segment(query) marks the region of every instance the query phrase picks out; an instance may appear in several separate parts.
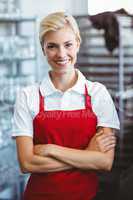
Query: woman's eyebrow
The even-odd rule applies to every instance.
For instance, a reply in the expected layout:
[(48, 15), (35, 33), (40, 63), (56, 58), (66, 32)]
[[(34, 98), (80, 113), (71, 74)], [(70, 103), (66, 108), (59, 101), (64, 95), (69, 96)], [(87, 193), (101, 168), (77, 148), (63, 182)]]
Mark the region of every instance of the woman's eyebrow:
[(72, 42), (72, 40), (71, 40), (64, 42), (64, 44), (67, 43)]
[[(49, 45), (60, 45), (58, 43), (50, 42), (46, 43)], [(65, 41), (64, 44), (67, 43), (72, 42), (72, 40), (67, 40), (69, 41)]]
[[(60, 44), (52, 42), (48, 42), (47, 45), (48, 46), (60, 46)], [(64, 44), (67, 44), (72, 42), (72, 40), (67, 40), (69, 41), (65, 41)]]
[(49, 43), (46, 44), (48, 45), (58, 45), (58, 44), (53, 42), (49, 42)]

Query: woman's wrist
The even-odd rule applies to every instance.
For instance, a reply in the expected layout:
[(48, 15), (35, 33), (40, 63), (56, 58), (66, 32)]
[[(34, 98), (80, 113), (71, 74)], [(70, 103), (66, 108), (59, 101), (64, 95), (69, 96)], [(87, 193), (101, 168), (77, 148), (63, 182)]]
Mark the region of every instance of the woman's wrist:
[(58, 145), (54, 144), (38, 144), (40, 145), (35, 145), (34, 148), (34, 152), (36, 155), (45, 156), (51, 156), (51, 157), (55, 155), (56, 155), (57, 152), (60, 151), (60, 150), (62, 147)]
[(44, 152), (45, 156), (49, 156), (53, 157), (56, 156), (57, 153), (61, 151), (60, 150), (63, 148), (61, 146), (54, 144), (48, 144), (45, 149)]

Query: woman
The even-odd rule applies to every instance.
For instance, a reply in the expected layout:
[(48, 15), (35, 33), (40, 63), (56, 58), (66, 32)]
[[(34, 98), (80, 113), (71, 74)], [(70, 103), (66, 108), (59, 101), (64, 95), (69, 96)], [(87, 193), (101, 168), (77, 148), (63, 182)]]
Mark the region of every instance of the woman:
[(105, 88), (102, 84), (86, 80), (82, 73), (74, 67), (79, 49), (81, 40), (79, 30), (75, 19), (71, 16), (63, 12), (57, 12), (49, 15), (43, 19), (40, 25), (40, 41), (43, 52), (46, 57), (51, 69), (40, 85), (35, 85), (24, 88), (17, 97), (14, 116), (14, 128), (13, 135), (16, 139), (18, 153), (18, 157), (21, 169), (23, 173), (30, 172), (31, 174), (24, 195), (23, 200), (92, 200), (96, 194), (98, 187), (98, 179), (95, 172), (97, 170), (110, 170), (112, 165), (114, 156), (115, 137), (112, 129), (119, 129), (119, 122), (115, 108), (110, 96)]

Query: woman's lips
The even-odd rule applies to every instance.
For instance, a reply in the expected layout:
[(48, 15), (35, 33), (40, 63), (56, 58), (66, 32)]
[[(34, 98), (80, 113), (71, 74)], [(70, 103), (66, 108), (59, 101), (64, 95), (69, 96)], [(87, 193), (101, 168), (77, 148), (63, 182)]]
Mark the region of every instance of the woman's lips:
[(60, 60), (55, 62), (57, 63), (55, 64), (64, 65), (65, 65), (69, 63), (69, 60)]

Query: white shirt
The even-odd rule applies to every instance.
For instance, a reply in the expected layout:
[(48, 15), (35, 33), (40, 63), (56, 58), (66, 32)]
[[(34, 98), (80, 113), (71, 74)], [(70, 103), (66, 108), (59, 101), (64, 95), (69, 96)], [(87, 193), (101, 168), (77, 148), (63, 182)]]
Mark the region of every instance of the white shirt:
[(119, 121), (115, 107), (111, 97), (104, 85), (97, 82), (92, 82), (86, 79), (84, 75), (77, 69), (78, 75), (78, 79), (76, 83), (73, 87), (68, 89), (67, 91), (63, 92), (55, 88), (48, 74), (44, 78), (40, 85), (36, 84), (21, 89), (17, 95), (15, 106), (12, 135), (13, 137), (18, 136), (29, 136), (33, 137), (33, 121), (34, 117), (38, 114), (39, 110), (39, 89), (40, 87), (41, 94), (45, 97), (44, 102), (45, 106), (45, 110), (74, 110), (81, 109), (85, 108), (85, 102), (84, 98), (85, 88), (85, 84), (87, 84), (88, 90), (89, 95), (91, 96), (92, 108), (97, 117), (98, 121), (97, 127), (98, 126), (108, 127), (112, 128), (119, 129), (120, 125), (119, 126)]

